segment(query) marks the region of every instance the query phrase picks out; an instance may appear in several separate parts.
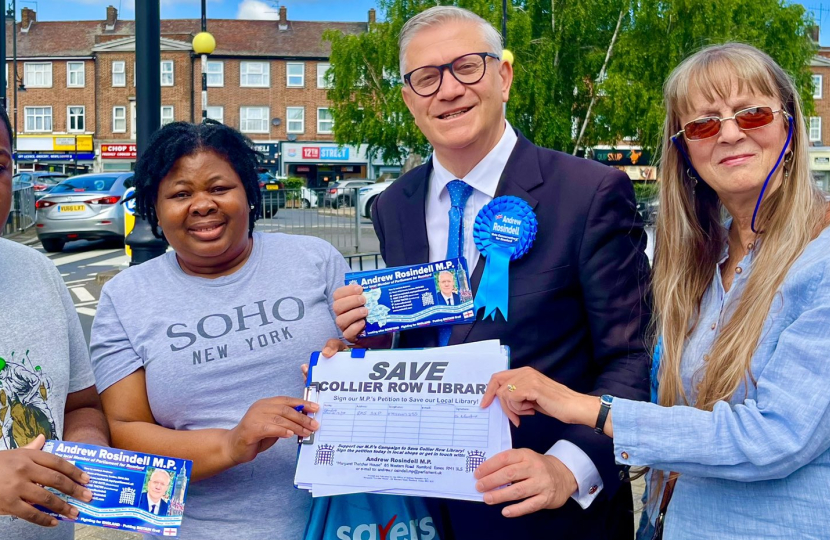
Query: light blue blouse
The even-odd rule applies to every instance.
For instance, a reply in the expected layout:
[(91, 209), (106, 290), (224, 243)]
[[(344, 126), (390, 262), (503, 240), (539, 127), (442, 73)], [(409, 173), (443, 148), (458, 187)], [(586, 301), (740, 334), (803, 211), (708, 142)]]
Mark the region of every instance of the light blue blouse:
[[(719, 402), (710, 413), (687, 406), (663, 407), (650, 403), (614, 399), (612, 411), (616, 459), (619, 463), (681, 473), (666, 517), (664, 540), (693, 539), (830, 539), (830, 229), (825, 229), (793, 264), (773, 302), (750, 367), (755, 383), (740, 387), (730, 402)], [(700, 320), (684, 349), (681, 370), (685, 393), (694, 401), (694, 389), (705, 367), (704, 356), (709, 352), (722, 324), (729, 320), (752, 272), (754, 250), (740, 262), (730, 290), (725, 292), (718, 268), (702, 300)]]

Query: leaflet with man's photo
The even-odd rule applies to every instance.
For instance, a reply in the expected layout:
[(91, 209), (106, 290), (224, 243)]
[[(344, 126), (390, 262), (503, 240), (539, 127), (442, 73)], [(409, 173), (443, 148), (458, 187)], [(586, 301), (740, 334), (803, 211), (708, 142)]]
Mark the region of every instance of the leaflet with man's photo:
[(357, 284), (363, 286), (368, 312), (363, 336), (371, 336), (429, 326), (470, 323), (474, 320), (473, 297), (464, 258), (456, 258), (443, 261), (360, 272), (346, 273), (346, 284)]
[[(188, 484), (192, 473), (192, 461), (131, 451), (56, 440), (46, 441), (43, 450), (65, 459), (88, 474), (91, 480), (86, 487), (94, 494), (91, 502), (85, 503), (50, 488), (48, 489), (80, 510), (75, 523), (110, 528), (152, 535), (176, 537), (182, 522)], [(67, 519), (47, 509), (37, 508), (58, 519)]]

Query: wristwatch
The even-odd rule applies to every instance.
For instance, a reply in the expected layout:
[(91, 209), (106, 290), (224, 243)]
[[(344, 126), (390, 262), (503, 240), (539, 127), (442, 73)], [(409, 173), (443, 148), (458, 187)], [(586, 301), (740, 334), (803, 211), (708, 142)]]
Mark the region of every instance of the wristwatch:
[(613, 401), (613, 396), (607, 395), (603, 395), (600, 399), (601, 407), (597, 418), (596, 425), (594, 431), (598, 434), (604, 434), (604, 426)]

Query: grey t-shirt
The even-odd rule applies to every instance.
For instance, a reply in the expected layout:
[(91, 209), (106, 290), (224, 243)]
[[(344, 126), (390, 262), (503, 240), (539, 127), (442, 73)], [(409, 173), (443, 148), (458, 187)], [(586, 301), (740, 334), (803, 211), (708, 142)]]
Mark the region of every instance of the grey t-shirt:
[[(173, 252), (120, 273), (104, 287), (92, 330), (91, 352), (99, 393), (143, 366), (150, 406), (157, 424), (175, 430), (235, 427), (255, 400), (277, 396), (302, 397), (303, 385), (300, 365), (307, 362), (312, 351), (320, 350), (328, 339), (339, 335), (332, 310), (333, 291), (343, 284), (347, 266), (342, 256), (329, 244), (317, 238), (271, 233), (255, 233), (252, 254), (244, 266), (232, 275), (211, 279), (189, 276), (182, 271)], [(251, 462), (190, 485), (180, 537), (184, 539), (300, 539), (311, 507), (309, 495), (293, 486), (297, 449), (295, 440), (281, 440)]]
[[(42, 432), (48, 440), (63, 438), (65, 406), (67, 394), (88, 388), (94, 384), (87, 348), (78, 317), (68, 292), (55, 266), (47, 258), (28, 247), (0, 238), (0, 360), (0, 461), (3, 451), (26, 445)], [(62, 521), (57, 528), (45, 528), (8, 516), (0, 516), (0, 537), (4, 540), (69, 540), (73, 538), (74, 524)]]

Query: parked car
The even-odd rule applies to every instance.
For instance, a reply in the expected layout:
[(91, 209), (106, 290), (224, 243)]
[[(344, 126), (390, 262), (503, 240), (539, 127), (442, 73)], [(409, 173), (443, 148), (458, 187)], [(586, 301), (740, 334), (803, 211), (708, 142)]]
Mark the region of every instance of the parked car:
[(37, 215), (36, 220), (36, 233), (45, 250), (49, 252), (57, 252), (62, 251), (67, 241), (83, 239), (111, 239), (123, 242), (124, 236), (124, 206), (121, 200), (125, 190), (133, 185), (133, 173), (108, 173), (80, 175), (66, 179), (51, 189), (49, 193), (36, 202)]
[(299, 195), (302, 208), (314, 208), (318, 207), (318, 194), (314, 191), (305, 186), (302, 186), (299, 191)]
[(36, 199), (40, 199), (51, 191), (52, 188), (62, 181), (68, 178), (69, 174), (44, 171), (23, 171), (13, 176), (13, 183), (22, 184), (32, 183)]
[(390, 186), (393, 182), (393, 179), (385, 182), (379, 182), (359, 189), (358, 194), (358, 210), (359, 214), (367, 218), (371, 218), (371, 208), (377, 196)]
[(259, 184), (262, 196), (263, 216), (266, 218), (270, 218), (277, 213), (280, 207), (284, 207), (286, 194), (284, 181), (275, 177), (271, 174), (267, 172), (261, 172), (259, 175)]
[(650, 198), (646, 198), (638, 201), (636, 207), (644, 222), (648, 226), (656, 224), (657, 215), (659, 210), (659, 197), (652, 197)]
[(324, 206), (329, 206), (336, 209), (340, 206), (353, 206), (355, 202), (356, 188), (368, 186), (374, 183), (372, 180), (362, 179), (351, 179), (337, 181), (330, 184), (326, 188), (323, 202)]

